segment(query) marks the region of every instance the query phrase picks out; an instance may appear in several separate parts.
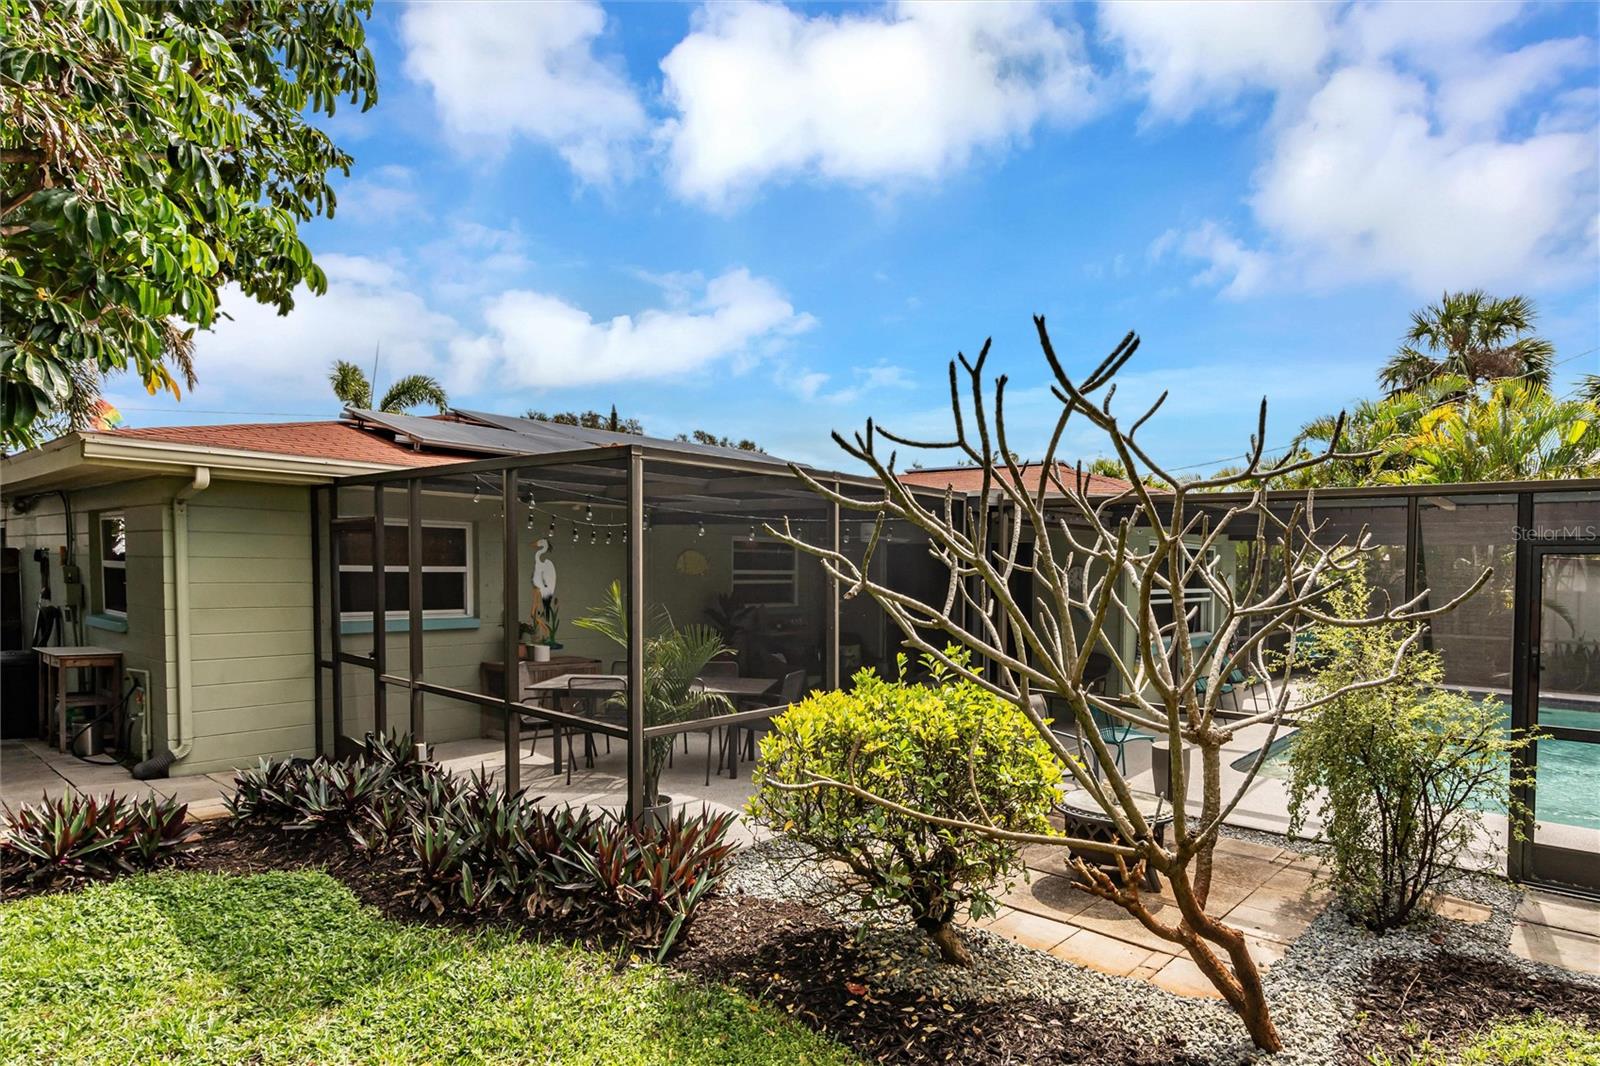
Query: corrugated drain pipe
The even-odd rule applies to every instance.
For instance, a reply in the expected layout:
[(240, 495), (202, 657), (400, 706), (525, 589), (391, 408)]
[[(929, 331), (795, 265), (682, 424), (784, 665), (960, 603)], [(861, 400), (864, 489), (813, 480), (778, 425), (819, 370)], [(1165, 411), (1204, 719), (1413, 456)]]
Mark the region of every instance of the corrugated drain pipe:
[(196, 466), (191, 483), (176, 491), (172, 502), (175, 618), (175, 656), (176, 684), (168, 686), (168, 694), (176, 703), (176, 739), (169, 747), (136, 765), (131, 774), (139, 780), (166, 776), (172, 764), (188, 755), (193, 746), (192, 705), (192, 655), (190, 647), (188, 521), (188, 500), (210, 487), (211, 475), (208, 467)]

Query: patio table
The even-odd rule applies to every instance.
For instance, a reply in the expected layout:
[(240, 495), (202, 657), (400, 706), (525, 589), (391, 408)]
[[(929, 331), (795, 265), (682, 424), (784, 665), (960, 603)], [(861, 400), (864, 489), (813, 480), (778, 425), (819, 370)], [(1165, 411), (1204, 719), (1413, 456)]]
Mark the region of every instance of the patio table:
[[(615, 674), (570, 673), (555, 676), (525, 687), (525, 700), (556, 699), (577, 694), (585, 696), (612, 695), (626, 691), (627, 681), (626, 676)], [(705, 690), (723, 695), (734, 701), (758, 698), (771, 692), (779, 683), (780, 679), (723, 675), (705, 675), (700, 680)], [(737, 778), (737, 742), (738, 722), (727, 725), (731, 732), (728, 757), (730, 777)], [(558, 725), (553, 739), (554, 765), (557, 772), (561, 769), (560, 730)]]
[[(1065, 828), (1068, 835), (1104, 843), (1125, 843), (1112, 820), (1087, 789), (1074, 789), (1064, 795), (1059, 805), (1065, 817)], [(1157, 844), (1163, 844), (1165, 829), (1172, 821), (1171, 806), (1162, 796), (1134, 789), (1130, 794), (1150, 827)], [(1081, 852), (1068, 848), (1073, 855), (1097, 866), (1116, 870), (1115, 858), (1099, 852)], [(1155, 869), (1147, 865), (1142, 883), (1148, 891), (1159, 891), (1160, 883)]]

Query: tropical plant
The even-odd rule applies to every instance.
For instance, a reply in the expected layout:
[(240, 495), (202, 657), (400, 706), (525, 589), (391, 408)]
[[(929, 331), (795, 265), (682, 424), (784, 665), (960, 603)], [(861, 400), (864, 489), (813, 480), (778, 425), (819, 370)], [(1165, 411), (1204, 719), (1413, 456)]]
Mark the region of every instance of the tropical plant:
[(171, 797), (151, 794), (129, 803), (125, 823), (125, 838), (120, 850), (123, 863), (130, 868), (149, 869), (192, 850), (198, 829), (187, 819), (187, 805)]
[[(905, 683), (906, 657), (900, 656), (900, 682), (887, 682), (868, 668), (855, 675), (852, 691), (817, 692), (774, 719), (752, 778), (757, 790), (745, 808), (755, 821), (798, 842), (811, 855), (841, 867), (841, 883), (868, 915), (907, 911), (913, 923), (931, 938), (947, 962), (968, 966), (971, 960), (956, 923), (965, 915), (981, 920), (996, 913), (996, 893), (1022, 868), (1016, 842), (963, 828), (992, 814), (994, 826), (1009, 833), (1049, 833), (1048, 813), (1058, 796), (1063, 767), (1018, 707), (972, 682), (953, 675), (937, 658), (926, 659), (927, 684)], [(816, 779), (864, 783), (883, 804), (846, 789), (816, 790), (808, 784)], [(950, 658), (965, 662), (965, 655), (952, 648)]]
[(1594, 374), (1586, 374), (1579, 387), (1578, 394), (1581, 399), (1590, 404), (1600, 407), (1600, 375)]
[[(1308, 624), (1325, 621), (1317, 596), (1373, 547), (1325, 536), (1302, 504), (1286, 511), (1271, 506), (1262, 485), (1344, 456), (1334, 447), (1309, 457), (1265, 463), (1266, 404), (1262, 403), (1247, 464), (1236, 472), (1187, 481), (1161, 465), (1137, 437), (1166, 396), (1125, 424), (1113, 406), (1114, 380), (1139, 347), (1132, 332), (1080, 379), (1067, 374), (1041, 317), (1034, 320), (1059, 407), (1044, 456), (1025, 470), (1012, 458), (1005, 414), (1006, 377), (997, 378), (991, 403), (982, 378), (989, 342), (975, 361), (959, 354), (948, 370), (953, 430), (944, 440), (916, 439), (890, 433), (872, 420), (852, 438), (833, 435), (846, 454), (872, 472), (876, 490), (842, 492), (803, 466), (790, 468), (811, 490), (847, 512), (876, 516), (875, 530), (862, 548), (843, 552), (784, 532), (783, 541), (816, 558), (849, 595), (868, 594), (916, 651), (937, 657), (951, 672), (1013, 704), (1115, 828), (1115, 840), (1013, 832), (997, 825), (994, 810), (969, 820), (941, 818), (881, 796), (882, 782), (814, 777), (806, 787), (847, 792), (893, 811), (998, 839), (1071, 848), (1069, 863), (1086, 890), (1126, 910), (1149, 932), (1181, 947), (1241, 1019), (1258, 1048), (1276, 1050), (1282, 1045), (1246, 935), (1209, 907), (1219, 829), (1256, 777), (1258, 762), (1236, 778), (1225, 777), (1224, 748), (1243, 730), (1266, 724), (1269, 742), (1289, 713), (1315, 710), (1297, 699), (1298, 635)], [(1101, 733), (1102, 718), (1161, 737), (1170, 753), (1165, 793), (1191, 799), (1172, 805), (1170, 833), (1159, 839), (1125, 772), (1118, 767)], [(903, 483), (882, 441), (897, 447), (950, 452), (980, 468), (980, 495), (1007, 516), (999, 536), (989, 507), (958, 510)], [(1119, 496), (1100, 499), (1062, 472), (1055, 450), (1078, 420), (1101, 434), (1122, 465), (1154, 475), (1159, 492), (1137, 481)], [(873, 561), (889, 522), (902, 523), (927, 539), (927, 556), (949, 572), (941, 594), (926, 600), (885, 583)], [(1483, 585), (1484, 574), (1448, 603), (1420, 611), (1417, 598), (1367, 618), (1335, 620), (1343, 627), (1420, 622), (1449, 610)], [(1215, 547), (1225, 532), (1245, 531), (1251, 570), (1230, 581)], [(1251, 710), (1218, 714), (1225, 679), (1237, 673), (1259, 679)], [(1069, 749), (1033, 701), (1034, 694), (1056, 698), (1085, 752)], [(1170, 907), (1159, 916), (1142, 895), (1140, 879), (1153, 869), (1165, 881)], [(1225, 506), (1199, 508), (1195, 495), (1228, 488), (1251, 490)], [(1212, 601), (1204, 640), (1191, 639), (1198, 588)], [(1091, 667), (1109, 661), (1114, 687), (1101, 686)], [(1086, 853), (1116, 861), (1120, 877), (1084, 860)], [(975, 656), (970, 665), (945, 650), (952, 643)], [(1015, 591), (1018, 574), (1028, 575), (1029, 597)], [(1151, 601), (1158, 593), (1171, 607), (1159, 616)], [(1282, 662), (1269, 662), (1269, 648), (1288, 648)]]
[(743, 602), (733, 593), (717, 593), (705, 611), (707, 619), (724, 644), (731, 649), (736, 648), (741, 637), (747, 632), (749, 619), (755, 611), (754, 606)]
[[(1423, 902), (1449, 883), (1482, 829), (1482, 809), (1495, 805), (1508, 810), (1514, 833), (1523, 813), (1514, 797), (1514, 786), (1527, 783), (1512, 772), (1512, 755), (1531, 741), (1507, 733), (1503, 705), (1441, 688), (1444, 674), (1440, 656), (1419, 646), (1420, 629), (1398, 622), (1358, 628), (1329, 623), (1311, 628), (1327, 661), (1310, 675), (1309, 696), (1320, 704), (1303, 716), (1290, 750), (1290, 832), (1299, 833), (1314, 816), (1323, 828), (1312, 845), (1330, 861), (1332, 883), (1341, 905), (1354, 919), (1377, 931), (1410, 922)], [(1366, 616), (1369, 591), (1363, 568), (1357, 566), (1344, 581), (1327, 589), (1327, 610), (1332, 618), (1347, 620)]]
[(1328, 445), (1338, 428), (1345, 456), (1274, 479), (1271, 488), (1310, 488), (1339, 485), (1455, 483), (1481, 481), (1553, 479), (1591, 476), (1600, 466), (1600, 406), (1583, 398), (1560, 399), (1546, 388), (1523, 380), (1506, 379), (1475, 386), (1462, 377), (1445, 375), (1413, 389), (1358, 403), (1342, 421), (1333, 415), (1317, 419), (1303, 427), (1288, 456), (1302, 461)]
[(448, 397), (442, 385), (432, 376), (421, 374), (406, 375), (395, 381), (386, 391), (376, 407), (373, 406), (373, 388), (364, 371), (352, 362), (340, 360), (334, 363), (329, 376), (330, 384), (335, 397), (351, 408), (391, 413), (401, 413), (415, 406), (431, 405), (442, 412), (448, 408)]
[(1439, 302), (1416, 311), (1402, 346), (1380, 371), (1380, 381), (1391, 392), (1408, 391), (1444, 375), (1457, 375), (1475, 383), (1505, 378), (1520, 378), (1541, 386), (1549, 386), (1555, 347), (1548, 340), (1531, 334), (1537, 314), (1531, 301), (1523, 296), (1493, 297), (1481, 290), (1444, 294)]
[[(704, 625), (675, 626), (668, 611), (658, 606), (647, 621), (644, 648), (644, 717), (646, 726), (677, 724), (731, 710), (732, 705), (725, 695), (707, 690), (699, 678), (708, 663), (729, 650), (714, 630)], [(630, 629), (621, 583), (614, 581), (595, 613), (574, 623), (604, 636), (627, 649)], [(673, 741), (671, 735), (648, 739), (644, 762), (644, 802), (648, 808), (660, 804), (659, 779)], [(625, 692), (614, 697), (611, 705), (626, 710), (628, 697)]]
[(105, 796), (69, 791), (53, 799), (44, 796), (39, 803), (4, 809), (3, 825), (0, 829), (0, 865), (35, 887), (102, 877), (139, 869), (149, 869), (173, 859), (188, 850), (195, 831), (187, 822), (187, 805), (156, 795), (133, 801), (113, 793)]
[(41, 420), (66, 411), (69, 428), (82, 428), (102, 375), (131, 369), (151, 392), (193, 385), (192, 338), (215, 323), (224, 285), (287, 314), (297, 291), (324, 292), (327, 280), (298, 234), (298, 224), (335, 210), (329, 172), (348, 173), (352, 161), (311, 118), (332, 113), (341, 97), (366, 109), (376, 100), (376, 74), (364, 35), (370, 0), (331, 2), (130, 4), (91, 0), (66, 5), (38, 0), (0, 0), (0, 323), (0, 447), (32, 446)]
[(1460, 400), (1430, 410), (1417, 421), (1415, 432), (1399, 444), (1409, 462), (1377, 478), (1381, 482), (1418, 483), (1458, 483), (1479, 481), (1583, 478), (1600, 473), (1600, 407), (1587, 401), (1558, 399), (1545, 387), (1525, 381), (1507, 380), (1476, 388)]

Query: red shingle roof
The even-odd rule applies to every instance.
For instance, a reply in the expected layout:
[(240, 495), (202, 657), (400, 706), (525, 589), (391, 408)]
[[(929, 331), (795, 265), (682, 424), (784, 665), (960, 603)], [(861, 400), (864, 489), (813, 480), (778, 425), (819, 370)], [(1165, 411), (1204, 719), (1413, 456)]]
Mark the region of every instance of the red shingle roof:
[(403, 467), (419, 467), (460, 462), (480, 457), (436, 451), (415, 451), (377, 433), (341, 421), (318, 421), (130, 428), (107, 431), (105, 435), (195, 447), (217, 448)]
[[(983, 472), (979, 466), (911, 470), (902, 472), (899, 478), (905, 483), (941, 489), (949, 488), (958, 493), (976, 493), (982, 490)], [(1126, 480), (1094, 474), (1085, 474), (1089, 495), (1114, 495), (1132, 487)], [(1036, 489), (1041, 466), (1035, 463), (1022, 466), (1026, 486)], [(1075, 484), (1076, 468), (1070, 464), (1058, 463), (1060, 480), (1069, 487)], [(996, 473), (1004, 477), (1007, 472), (1003, 469)]]

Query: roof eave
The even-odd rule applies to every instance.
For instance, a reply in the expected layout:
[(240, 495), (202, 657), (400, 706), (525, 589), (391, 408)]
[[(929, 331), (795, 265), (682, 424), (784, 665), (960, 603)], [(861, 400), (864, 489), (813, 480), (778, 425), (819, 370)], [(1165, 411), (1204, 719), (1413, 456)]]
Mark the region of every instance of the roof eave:
[(98, 433), (72, 433), (41, 447), (0, 461), (0, 492), (9, 497), (55, 488), (107, 483), (142, 476), (185, 475), (200, 465), (210, 469), (213, 477), (276, 484), (323, 484), (341, 477), (392, 470), (399, 465), (145, 440)]

